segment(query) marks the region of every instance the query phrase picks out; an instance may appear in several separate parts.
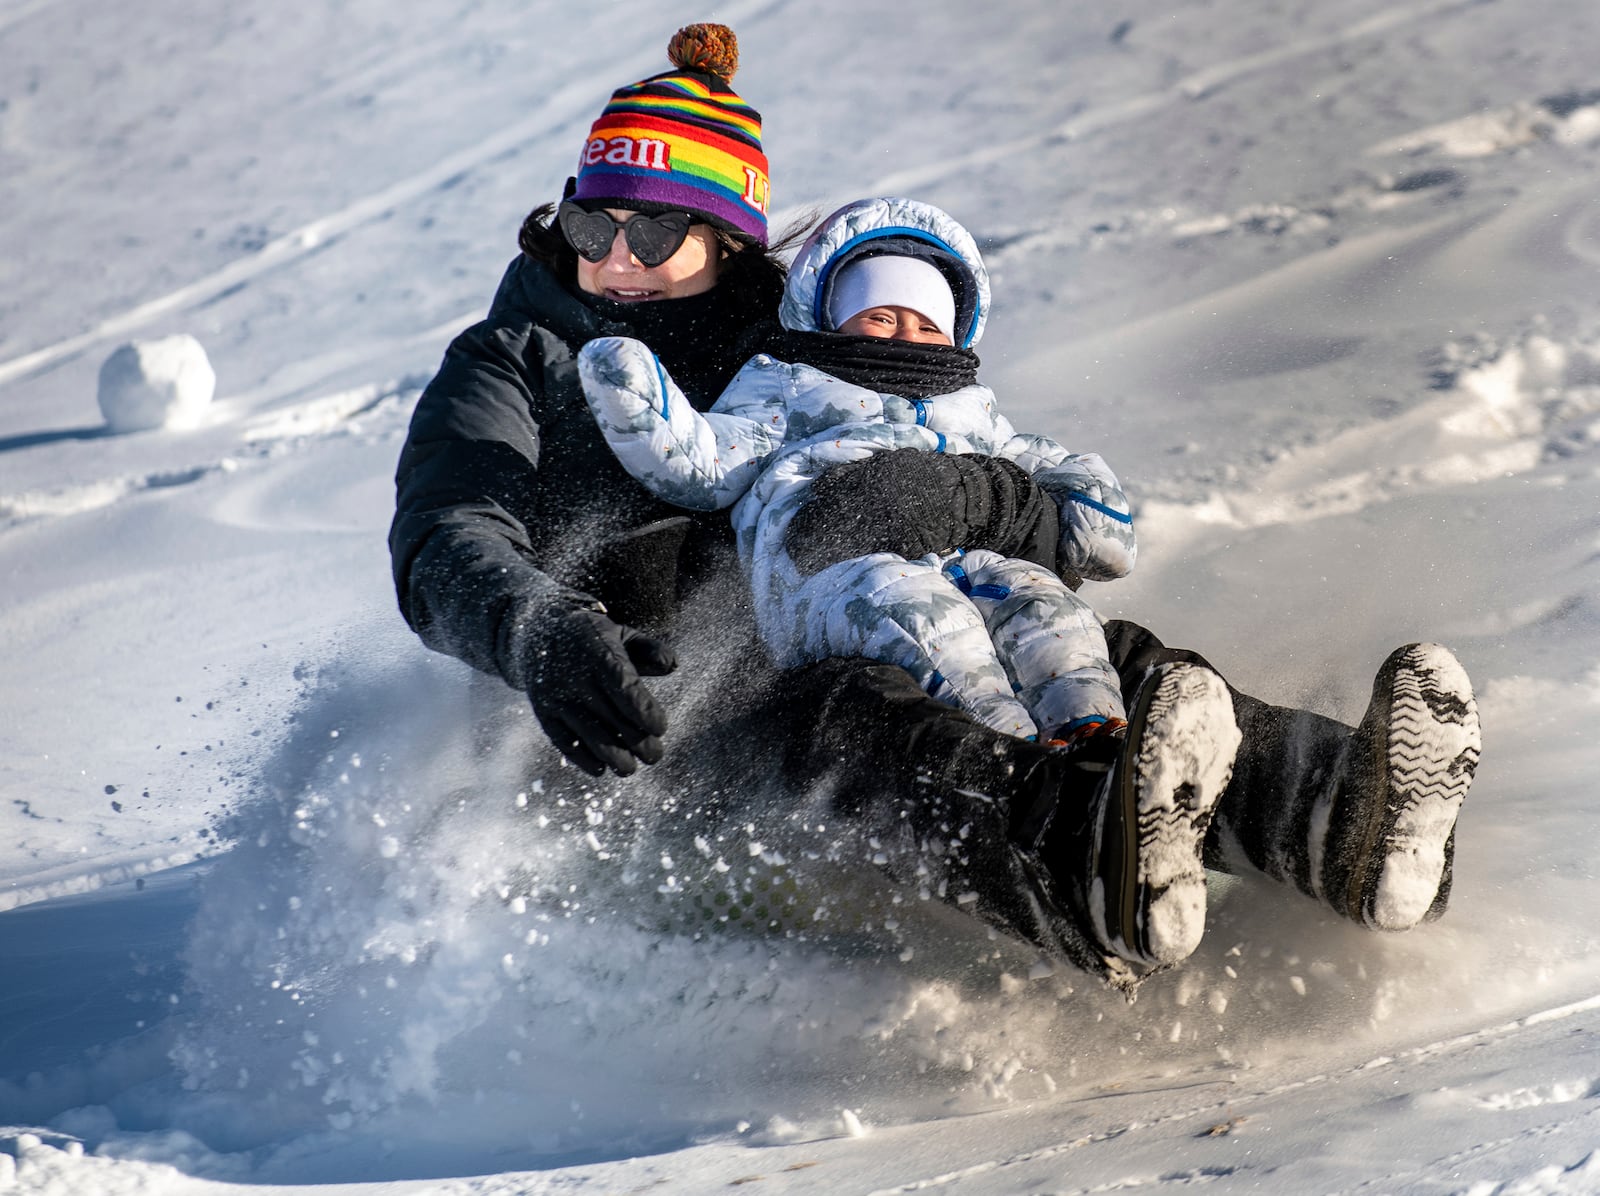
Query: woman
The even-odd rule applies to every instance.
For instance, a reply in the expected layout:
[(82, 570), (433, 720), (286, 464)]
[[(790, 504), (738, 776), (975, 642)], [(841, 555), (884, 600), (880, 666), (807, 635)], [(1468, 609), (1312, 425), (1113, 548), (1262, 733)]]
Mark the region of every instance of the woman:
[(641, 607), (659, 606), (663, 594), (623, 593), (611, 562), (651, 553), (654, 569), (637, 568), (633, 579), (670, 579), (680, 551), (712, 552), (727, 535), (715, 520), (697, 528), (678, 518), (640, 539), (639, 530), (679, 513), (648, 495), (613, 462), (584, 405), (573, 362), (577, 349), (596, 336), (628, 333), (654, 345), (696, 403), (710, 404), (742, 361), (734, 347), (744, 329), (776, 312), (784, 270), (767, 248), (767, 164), (760, 145), (760, 117), (727, 84), (738, 60), (731, 34), (717, 26), (690, 26), (672, 39), (673, 70), (616, 91), (584, 143), (579, 169), (558, 209), (539, 207), (523, 223), (520, 255), (507, 269), (486, 319), (458, 336), (419, 402), (397, 472), (397, 511), (389, 538), (401, 610), (424, 641), (529, 694), (542, 727), (572, 761), (597, 776), (608, 767), (624, 775), (661, 757), (666, 716), (640, 679), (674, 667), (667, 644), (628, 625)]
[[(662, 759), (668, 718), (644, 681), (676, 667), (671, 647), (648, 631), (733, 560), (725, 517), (685, 518), (628, 477), (607, 448), (581, 395), (574, 355), (595, 336), (631, 335), (651, 346), (696, 408), (708, 408), (745, 359), (740, 336), (776, 314), (784, 276), (767, 242), (768, 183), (759, 116), (728, 85), (738, 60), (730, 30), (691, 25), (672, 39), (673, 70), (617, 90), (590, 131), (560, 207), (535, 209), (485, 319), (458, 336), (419, 401), (399, 464), (390, 550), (401, 612), (424, 642), (525, 693), (553, 745), (585, 772), (628, 774)], [(828, 778), (840, 817), (913, 868), (936, 844), (950, 900), (1130, 990), (1145, 973), (1068, 912), (1093, 900), (1114, 911), (1147, 908), (1146, 880), (1128, 854), (1131, 813), (1091, 814), (1105, 774), (1044, 747), (992, 731), (925, 694), (904, 670), (859, 659), (831, 659), (784, 674), (780, 683), (728, 695), (718, 725), (694, 729), (704, 739), (759, 747), (697, 756), (734, 770), (724, 781), (776, 776), (798, 790)], [(1205, 849), (1219, 863), (1225, 849), (1358, 921), (1398, 929), (1440, 909), (1448, 892), (1454, 817), (1477, 759), (1476, 716), (1464, 676), (1442, 650), (1402, 650), (1384, 667), (1360, 728), (1234, 696), (1245, 744)], [(1026, 475), (981, 457), (886, 453), (819, 479), (812, 509), (881, 517), (881, 548), (903, 554), (995, 544), (1046, 502)], [(1130, 701), (1152, 666), (1195, 655), (1165, 648), (1142, 627), (1112, 622), (1106, 636)]]

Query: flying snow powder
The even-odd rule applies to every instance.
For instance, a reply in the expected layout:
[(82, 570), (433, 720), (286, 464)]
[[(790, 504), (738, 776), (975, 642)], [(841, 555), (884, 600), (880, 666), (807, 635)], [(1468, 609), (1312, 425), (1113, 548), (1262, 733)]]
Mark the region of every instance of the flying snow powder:
[(116, 434), (162, 428), (192, 427), (214, 396), (216, 376), (201, 344), (189, 334), (179, 334), (159, 339), (125, 343), (111, 353), (100, 368), (97, 399), (108, 429)]

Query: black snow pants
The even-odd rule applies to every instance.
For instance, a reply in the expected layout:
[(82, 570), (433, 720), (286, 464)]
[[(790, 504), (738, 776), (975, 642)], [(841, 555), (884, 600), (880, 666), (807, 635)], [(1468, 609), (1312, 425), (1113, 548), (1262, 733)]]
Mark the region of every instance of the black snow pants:
[[(982, 793), (1002, 803), (1009, 832), (1018, 842), (1029, 842), (1059, 805), (1086, 806), (1088, 794), (1072, 792), (1075, 785), (1096, 783), (1092, 775), (1060, 770), (1050, 749), (988, 729), (959, 710), (931, 699), (901, 668), (857, 659), (832, 659), (787, 671), (755, 714), (769, 742), (781, 751), (774, 763), (793, 784), (831, 777), (842, 812), (870, 818), (875, 807), (898, 812), (936, 794)], [(1353, 727), (1307, 711), (1270, 705), (1229, 685), (1243, 739), (1207, 843), (1207, 867), (1233, 872), (1242, 862), (1311, 892), (1305, 846), (1313, 804), (1341, 763)], [(1155, 666), (1180, 661), (1211, 667), (1197, 651), (1168, 647), (1146, 627), (1115, 619), (1106, 625), (1108, 647), (1129, 707), (1140, 683)]]

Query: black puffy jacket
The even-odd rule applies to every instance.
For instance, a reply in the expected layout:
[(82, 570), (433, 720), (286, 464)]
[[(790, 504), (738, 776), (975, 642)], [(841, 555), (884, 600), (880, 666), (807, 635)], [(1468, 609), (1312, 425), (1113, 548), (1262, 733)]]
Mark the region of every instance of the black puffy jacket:
[[(658, 500), (626, 474), (607, 447), (583, 398), (574, 363), (575, 351), (596, 336), (631, 335), (650, 343), (698, 409), (710, 406), (742, 361), (735, 345), (748, 326), (774, 315), (776, 286), (769, 306), (752, 300), (751, 289), (721, 286), (694, 298), (627, 305), (573, 292), (540, 262), (521, 255), (506, 270), (486, 319), (457, 336), (418, 402), (396, 473), (397, 501), (388, 541), (401, 613), (426, 644), (521, 687), (518, 628), (551, 602), (585, 603), (597, 596), (615, 611), (628, 597), (606, 593), (606, 559), (638, 529), (684, 513)], [(672, 525), (688, 534), (688, 552), (680, 556), (676, 536), (668, 536), (653, 565), (672, 574), (732, 539), (725, 513)]]

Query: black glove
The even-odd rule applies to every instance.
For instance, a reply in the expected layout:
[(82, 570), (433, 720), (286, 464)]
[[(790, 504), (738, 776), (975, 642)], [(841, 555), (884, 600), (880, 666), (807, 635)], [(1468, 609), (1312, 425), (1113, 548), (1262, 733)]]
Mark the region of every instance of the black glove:
[(676, 669), (676, 656), (666, 642), (614, 621), (599, 606), (562, 609), (541, 619), (528, 638), (525, 657), (528, 694), (536, 716), (547, 735), (568, 760), (591, 775), (602, 776), (608, 767), (623, 776), (634, 774), (640, 763), (655, 764), (664, 755), (661, 737), (667, 729), (667, 715), (641, 679), (646, 676), (663, 676)]
[(813, 483), (810, 496), (791, 521), (785, 536), (785, 547), (801, 572), (809, 575), (839, 561), (875, 552), (893, 552), (908, 559), (955, 550), (985, 548), (1054, 570), (1057, 566), (1059, 523), (1055, 505), (1026, 472), (1009, 460), (975, 454), (945, 455), (917, 449), (899, 449), (832, 466)]

